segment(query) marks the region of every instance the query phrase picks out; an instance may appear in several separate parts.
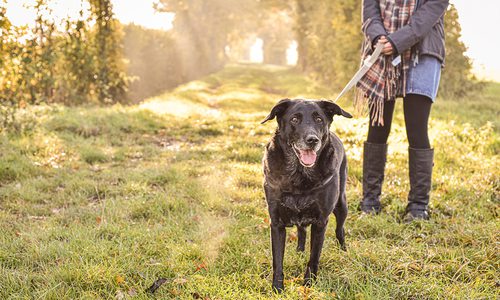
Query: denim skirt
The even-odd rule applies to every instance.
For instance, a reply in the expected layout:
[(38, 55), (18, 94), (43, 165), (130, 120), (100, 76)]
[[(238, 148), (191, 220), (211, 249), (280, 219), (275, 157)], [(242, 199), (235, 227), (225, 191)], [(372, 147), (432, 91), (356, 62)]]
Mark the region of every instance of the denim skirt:
[(418, 60), (410, 63), (406, 87), (406, 94), (415, 94), (427, 96), (434, 102), (438, 92), (441, 74), (441, 62), (435, 57), (428, 55), (420, 55)]

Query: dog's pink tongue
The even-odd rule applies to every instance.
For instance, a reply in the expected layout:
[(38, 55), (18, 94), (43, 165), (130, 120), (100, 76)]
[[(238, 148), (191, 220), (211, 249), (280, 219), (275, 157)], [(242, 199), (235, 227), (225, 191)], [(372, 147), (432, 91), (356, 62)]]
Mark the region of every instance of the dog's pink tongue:
[(311, 165), (315, 163), (316, 159), (317, 156), (315, 151), (313, 150), (300, 150), (300, 159), (304, 165)]

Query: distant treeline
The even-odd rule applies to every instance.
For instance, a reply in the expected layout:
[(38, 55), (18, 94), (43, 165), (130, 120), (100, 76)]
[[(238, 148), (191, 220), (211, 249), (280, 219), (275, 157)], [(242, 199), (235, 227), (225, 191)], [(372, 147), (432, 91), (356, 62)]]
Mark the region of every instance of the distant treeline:
[[(292, 39), (297, 41), (299, 58), (298, 63), (301, 70), (336, 88), (345, 83), (358, 67), (362, 37), (360, 29), (361, 0), (293, 0), (159, 0), (156, 10), (175, 13), (174, 28), (168, 32), (147, 29), (134, 25), (122, 25), (114, 18), (112, 0), (80, 0), (89, 8), (81, 11), (78, 17), (56, 25), (46, 0), (32, 0), (36, 18), (34, 27), (13, 26), (6, 15), (5, 0), (0, 0), (0, 128), (13, 121), (15, 110), (30, 104), (49, 103), (62, 103), (67, 105), (127, 103), (136, 102), (182, 83), (221, 70), (228, 61), (248, 58), (250, 46), (257, 36), (264, 41), (264, 63), (283, 64), (286, 60), (286, 50)], [(465, 55), (466, 48), (460, 40), (461, 30), (456, 9), (451, 7), (446, 16), (447, 66), (443, 75), (441, 91), (449, 96), (463, 96), (478, 87), (471, 73), (471, 61)]]

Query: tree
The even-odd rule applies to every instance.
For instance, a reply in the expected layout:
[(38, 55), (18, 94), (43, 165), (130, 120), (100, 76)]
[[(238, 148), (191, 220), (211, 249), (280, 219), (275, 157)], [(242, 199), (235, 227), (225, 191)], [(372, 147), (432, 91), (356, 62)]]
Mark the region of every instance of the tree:
[[(0, 5), (0, 82), (0, 132), (3, 128), (7, 128), (14, 121), (17, 105), (14, 101), (13, 95), (15, 95), (17, 85), (15, 81), (15, 72), (12, 71), (14, 67), (9, 55), (14, 49), (16, 45), (12, 38), (12, 24), (6, 15), (7, 11), (5, 6)], [(1, 1), (5, 4), (5, 0)]]
[(95, 75), (97, 71), (94, 59), (93, 40), (91, 29), (89, 25), (91, 18), (85, 16), (84, 10), (80, 10), (78, 19), (73, 21), (69, 20), (65, 20), (65, 34), (61, 36), (61, 41), (60, 45), (61, 57), (57, 64), (57, 79), (56, 83), (57, 97), (56, 101), (62, 103), (69, 105), (77, 105), (90, 102), (97, 103), (98, 93), (94, 92), (96, 88)]
[(128, 81), (125, 71), (125, 67), (122, 49), (122, 35), (120, 23), (115, 19), (111, 0), (89, 0), (92, 15), (95, 21), (94, 44), (94, 58), (97, 62), (97, 66), (95, 82), (99, 101), (103, 103), (113, 103), (125, 100)]
[(361, 1), (357, 0), (336, 0), (333, 9), (333, 17), (331, 22), (333, 33), (333, 39), (332, 44), (328, 44), (327, 47), (333, 48), (331, 59), (332, 61), (332, 69), (336, 73), (332, 73), (329, 78), (334, 83), (340, 88), (347, 83), (359, 67), (360, 53), (363, 37), (360, 29), (361, 19)]
[(55, 84), (54, 67), (58, 58), (58, 40), (56, 36), (56, 27), (54, 22), (51, 17), (52, 11), (48, 6), (46, 0), (36, 0), (34, 7), (36, 14), (35, 26), (33, 30), (33, 37), (26, 43), (27, 51), (30, 51), (29, 59), (32, 59), (31, 63), (26, 65), (27, 71), (30, 75), (30, 79), (26, 81), (31, 97), (31, 103), (35, 104), (42, 103), (49, 103), (54, 101), (54, 88)]
[(294, 29), (297, 42), (298, 60), (297, 64), (301, 71), (309, 71), (308, 58), (308, 37), (310, 30), (310, 20), (308, 12), (312, 10), (311, 5), (312, 5), (312, 1), (304, 1), (296, 0), (295, 19), (295, 25)]
[(359, 63), (353, 63), (359, 60), (359, 52), (362, 39), (359, 30), (359, 10), (360, 5), (357, 0), (344, 0), (330, 1), (326, 0), (308, 1), (297, 0), (295, 13), (296, 23), (295, 31), (298, 44), (299, 60), (298, 64), (301, 69), (312, 73), (325, 82), (338, 85), (346, 80)]

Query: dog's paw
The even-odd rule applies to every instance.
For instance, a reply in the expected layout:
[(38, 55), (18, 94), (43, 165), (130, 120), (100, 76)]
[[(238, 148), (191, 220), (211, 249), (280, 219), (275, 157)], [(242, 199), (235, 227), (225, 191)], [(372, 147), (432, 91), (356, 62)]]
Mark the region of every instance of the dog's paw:
[(318, 265), (316, 265), (311, 267), (307, 266), (306, 271), (304, 277), (304, 281), (303, 285), (307, 287), (309, 287), (311, 286), (313, 281), (317, 278), (318, 270)]
[(272, 288), (273, 292), (279, 294), (281, 294), (284, 290), (284, 286), (282, 282), (280, 283), (273, 283)]
[(310, 278), (304, 278), (303, 286), (307, 287), (311, 287), (312, 285), (312, 279)]

